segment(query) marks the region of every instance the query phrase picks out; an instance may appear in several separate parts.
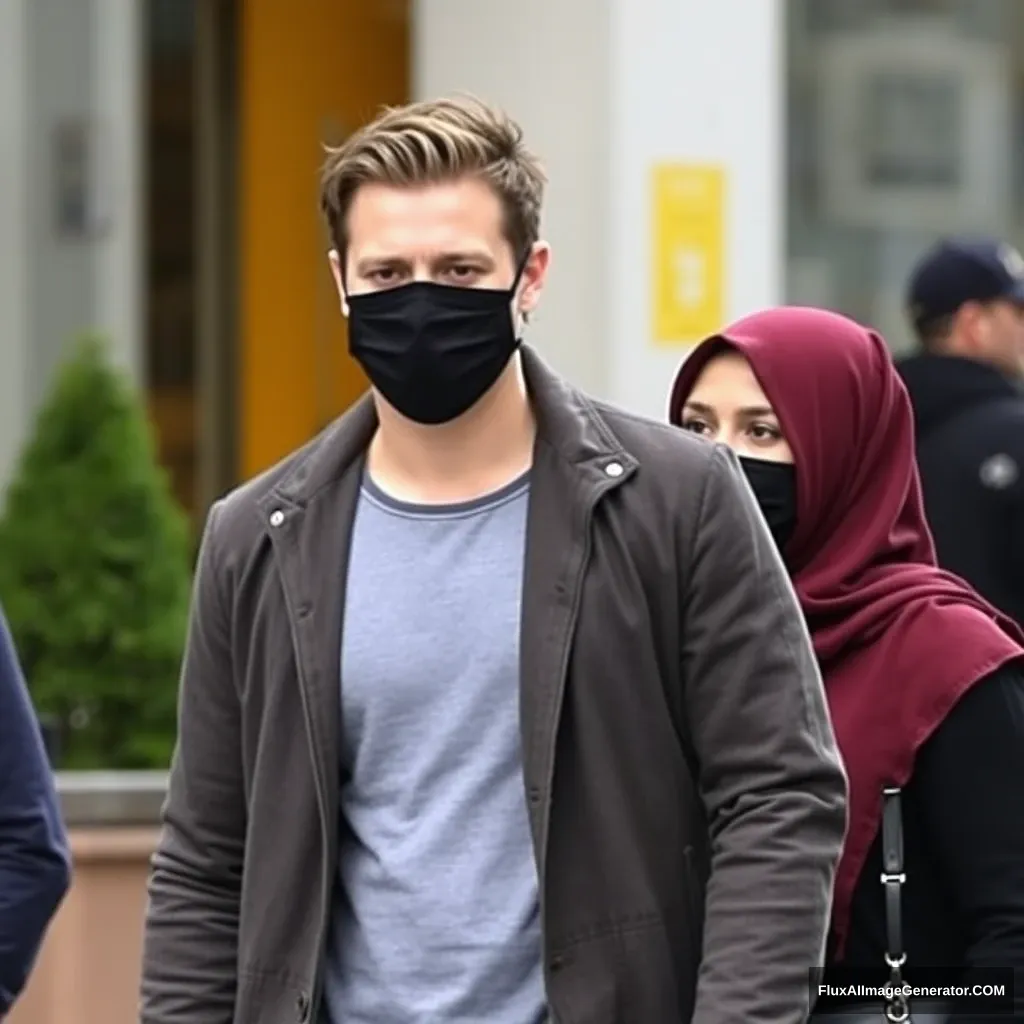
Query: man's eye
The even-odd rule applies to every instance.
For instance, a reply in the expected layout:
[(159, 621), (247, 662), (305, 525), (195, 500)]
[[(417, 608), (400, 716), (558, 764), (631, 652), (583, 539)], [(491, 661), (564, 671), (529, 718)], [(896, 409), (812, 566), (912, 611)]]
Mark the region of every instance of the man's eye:
[(407, 275), (400, 271), (393, 268), (382, 268), (367, 275), (374, 287), (383, 290), (397, 287), (403, 283)]

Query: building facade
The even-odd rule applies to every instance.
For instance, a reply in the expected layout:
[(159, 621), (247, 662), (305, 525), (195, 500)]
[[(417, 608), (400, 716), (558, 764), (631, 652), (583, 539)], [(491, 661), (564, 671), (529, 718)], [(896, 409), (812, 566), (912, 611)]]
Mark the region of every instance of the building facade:
[(946, 231), (997, 232), (1018, 243), (1023, 229), (1019, 111), (1024, 92), (1024, 5), (1014, 0), (526, 0), (512, 6), (476, 0), (0, 0), (0, 482), (9, 472), (67, 342), (83, 330), (99, 330), (147, 396), (163, 460), (197, 526), (213, 497), (297, 447), (349, 404), (365, 384), (346, 352), (344, 326), (327, 269), (315, 194), (323, 144), (339, 140), (383, 105), (455, 91), (474, 92), (511, 109), (546, 163), (550, 184), (544, 231), (555, 251), (551, 283), (530, 337), (556, 366), (596, 393), (649, 415), (663, 416), (667, 384), (690, 343), (737, 315), (783, 301), (829, 306), (876, 324), (897, 349), (909, 344), (900, 300), (907, 271), (922, 248)]

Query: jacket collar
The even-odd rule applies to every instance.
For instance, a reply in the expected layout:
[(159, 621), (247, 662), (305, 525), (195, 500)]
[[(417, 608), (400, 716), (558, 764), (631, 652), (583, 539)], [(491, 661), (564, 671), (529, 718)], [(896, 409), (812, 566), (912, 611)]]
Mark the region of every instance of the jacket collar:
[[(605, 467), (616, 462), (623, 468), (619, 480), (627, 479), (638, 461), (622, 446), (590, 399), (558, 376), (531, 347), (524, 344), (521, 348), (524, 376), (537, 421), (537, 442), (550, 446), (563, 462), (595, 480), (606, 479)], [(361, 461), (377, 427), (377, 418), (372, 396), (368, 391), (307, 448), (305, 454), (275, 488), (273, 494), (277, 501), (302, 508), (326, 486), (339, 480), (356, 462)]]

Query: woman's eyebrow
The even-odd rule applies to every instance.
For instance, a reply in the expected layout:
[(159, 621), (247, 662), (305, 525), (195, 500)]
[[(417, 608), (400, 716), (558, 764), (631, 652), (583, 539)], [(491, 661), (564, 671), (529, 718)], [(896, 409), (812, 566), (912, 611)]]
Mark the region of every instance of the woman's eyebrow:
[[(746, 418), (769, 417), (776, 417), (775, 411), (769, 405), (755, 405), (742, 407), (737, 410), (738, 414)], [(703, 415), (711, 416), (715, 415), (715, 409), (703, 402), (687, 400), (684, 407)]]
[(686, 400), (684, 407), (686, 408), (707, 416), (714, 415), (714, 409), (710, 406), (702, 402)]

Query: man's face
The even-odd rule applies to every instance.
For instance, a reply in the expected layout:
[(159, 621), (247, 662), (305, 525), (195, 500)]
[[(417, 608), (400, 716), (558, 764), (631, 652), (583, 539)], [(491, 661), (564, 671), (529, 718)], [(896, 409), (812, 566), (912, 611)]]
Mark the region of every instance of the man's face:
[(973, 325), (973, 333), (978, 355), (990, 362), (1005, 373), (1016, 378), (1024, 378), (1024, 305), (1003, 299), (986, 304), (980, 309)]
[[(514, 253), (504, 234), (501, 200), (488, 184), (472, 177), (418, 187), (397, 187), (379, 184), (364, 184), (355, 194), (348, 215), (348, 248), (343, 276), (337, 253), (331, 252), (331, 265), (346, 314), (345, 289), (352, 295), (394, 288), (413, 281), (430, 281), (451, 286), (498, 289), (511, 288), (516, 270)], [(516, 306), (519, 312), (530, 312), (538, 303), (550, 258), (546, 244), (536, 244), (522, 276)]]

